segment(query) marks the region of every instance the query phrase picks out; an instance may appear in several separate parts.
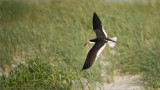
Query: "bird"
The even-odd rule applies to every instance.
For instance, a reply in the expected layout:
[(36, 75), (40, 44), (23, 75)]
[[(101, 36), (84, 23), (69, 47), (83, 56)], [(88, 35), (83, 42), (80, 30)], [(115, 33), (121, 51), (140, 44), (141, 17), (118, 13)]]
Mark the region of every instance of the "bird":
[(82, 70), (85, 70), (91, 67), (93, 63), (97, 60), (98, 57), (105, 47), (107, 43), (108, 43), (110, 47), (114, 47), (117, 42), (117, 37), (109, 38), (107, 37), (107, 33), (105, 31), (99, 18), (97, 14), (94, 12), (93, 15), (93, 19), (92, 21), (93, 25), (93, 29), (96, 34), (96, 38), (94, 39), (92, 39), (86, 42), (84, 46), (87, 46), (89, 49), (88, 45), (90, 44), (94, 44), (94, 45), (89, 51), (84, 64)]

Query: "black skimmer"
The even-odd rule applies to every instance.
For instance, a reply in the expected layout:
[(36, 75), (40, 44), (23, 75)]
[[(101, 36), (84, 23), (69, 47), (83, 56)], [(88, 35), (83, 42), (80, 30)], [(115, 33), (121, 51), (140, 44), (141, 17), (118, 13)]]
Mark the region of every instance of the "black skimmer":
[(105, 47), (108, 42), (109, 46), (114, 47), (117, 41), (117, 37), (112, 38), (108, 38), (107, 35), (107, 34), (104, 29), (100, 20), (96, 13), (94, 11), (93, 16), (93, 30), (95, 31), (97, 39), (96, 37), (96, 39), (92, 39), (87, 42), (84, 46), (87, 46), (88, 48), (88, 44), (95, 43), (94, 45), (90, 50), (86, 58), (86, 61), (85, 62), (82, 70), (88, 69), (88, 68), (92, 66), (93, 62), (97, 59), (100, 54)]

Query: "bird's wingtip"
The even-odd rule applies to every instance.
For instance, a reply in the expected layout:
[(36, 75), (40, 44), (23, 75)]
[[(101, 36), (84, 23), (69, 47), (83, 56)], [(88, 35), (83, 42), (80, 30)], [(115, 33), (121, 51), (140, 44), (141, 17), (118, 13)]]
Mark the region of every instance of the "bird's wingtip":
[(83, 71), (87, 69), (86, 67), (83, 67), (81, 71)]
[(96, 12), (93, 12), (93, 15), (97, 15)]

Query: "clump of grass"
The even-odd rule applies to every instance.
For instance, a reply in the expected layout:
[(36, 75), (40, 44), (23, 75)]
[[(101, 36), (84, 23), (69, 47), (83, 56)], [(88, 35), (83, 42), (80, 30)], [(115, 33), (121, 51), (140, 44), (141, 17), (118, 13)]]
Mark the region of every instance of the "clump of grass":
[(26, 64), (26, 65), (21, 64), (19, 65), (10, 72), (8, 77), (4, 75), (1, 78), (0, 84), (1, 88), (6, 88), (18, 89), (22, 88), (21, 89), (25, 88), (26, 89), (32, 89), (36, 88), (43, 89), (62, 89), (71, 89), (72, 87), (73, 81), (76, 77), (77, 78), (74, 71), (70, 69), (63, 69), (57, 65), (53, 66), (48, 63), (48, 62), (44, 60), (40, 60), (35, 58), (34, 60), (28, 60)]

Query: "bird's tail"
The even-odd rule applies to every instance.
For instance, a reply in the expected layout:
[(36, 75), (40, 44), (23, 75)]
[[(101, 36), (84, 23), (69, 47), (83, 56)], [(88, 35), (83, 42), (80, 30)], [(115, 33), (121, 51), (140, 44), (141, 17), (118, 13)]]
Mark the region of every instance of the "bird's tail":
[[(113, 41), (108, 41), (108, 43), (110, 47), (114, 47), (117, 41), (117, 37), (110, 38), (111, 40), (113, 40)], [(114, 42), (113, 42), (114, 41)]]

